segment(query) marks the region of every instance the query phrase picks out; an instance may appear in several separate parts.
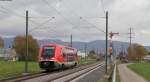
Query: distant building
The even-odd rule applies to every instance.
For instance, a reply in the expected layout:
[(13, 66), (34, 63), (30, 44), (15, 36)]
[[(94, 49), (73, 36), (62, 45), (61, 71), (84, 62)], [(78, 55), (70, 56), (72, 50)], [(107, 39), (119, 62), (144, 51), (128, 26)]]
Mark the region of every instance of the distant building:
[(128, 62), (128, 57), (127, 53), (123, 52), (120, 52), (119, 57), (120, 60), (126, 62)]
[(11, 48), (7, 49), (0, 48), (0, 59), (3, 60), (17, 61), (18, 59), (18, 57), (15, 50)]
[(86, 54), (80, 51), (78, 51), (78, 56), (83, 57), (85, 57)]
[(146, 55), (143, 59), (149, 61), (150, 61), (150, 55)]
[(5, 49), (4, 48), (0, 48), (0, 59), (4, 59), (5, 53)]

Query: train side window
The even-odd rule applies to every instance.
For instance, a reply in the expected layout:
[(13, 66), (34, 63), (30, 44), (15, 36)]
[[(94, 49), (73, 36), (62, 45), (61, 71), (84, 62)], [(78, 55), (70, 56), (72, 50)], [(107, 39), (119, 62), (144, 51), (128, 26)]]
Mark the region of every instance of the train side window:
[(66, 56), (63, 52), (62, 56), (65, 58)]

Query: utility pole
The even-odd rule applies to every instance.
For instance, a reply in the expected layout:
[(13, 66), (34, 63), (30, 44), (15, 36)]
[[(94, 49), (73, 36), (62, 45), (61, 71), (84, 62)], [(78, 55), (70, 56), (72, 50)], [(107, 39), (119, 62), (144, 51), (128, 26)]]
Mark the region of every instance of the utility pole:
[(72, 35), (71, 33), (70, 40), (70, 47), (72, 47)]
[(105, 73), (107, 73), (107, 62), (108, 50), (108, 11), (106, 11), (106, 48), (105, 52), (106, 50), (105, 61), (106, 65), (105, 66)]
[(129, 39), (130, 37), (130, 48), (131, 46), (132, 41), (131, 43), (132, 40), (132, 28), (130, 28), (129, 36), (130, 34)]
[(132, 28), (130, 28), (130, 33), (129, 31), (128, 35), (129, 33), (130, 43), (129, 47), (131, 52), (130, 51), (131, 56), (133, 52), (132, 45), (132, 38), (134, 37), (131, 35), (135, 33), (132, 32)]
[(87, 51), (87, 43), (85, 43), (84, 46), (85, 55), (85, 59), (86, 61)]
[(124, 45), (122, 43), (121, 48), (121, 50), (124, 55)]
[(26, 50), (25, 63), (25, 72), (27, 75), (28, 71), (28, 11), (26, 11)]
[(98, 49), (97, 47), (96, 53), (97, 51), (97, 55), (99, 55)]

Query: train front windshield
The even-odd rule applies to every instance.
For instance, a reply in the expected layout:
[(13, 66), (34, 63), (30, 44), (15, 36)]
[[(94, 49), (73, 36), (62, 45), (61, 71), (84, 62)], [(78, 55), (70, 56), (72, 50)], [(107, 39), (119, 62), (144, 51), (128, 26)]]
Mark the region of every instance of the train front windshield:
[(44, 55), (43, 53), (44, 57), (49, 58), (54, 57), (55, 53), (55, 47), (49, 46), (47, 47), (45, 47), (44, 50)]

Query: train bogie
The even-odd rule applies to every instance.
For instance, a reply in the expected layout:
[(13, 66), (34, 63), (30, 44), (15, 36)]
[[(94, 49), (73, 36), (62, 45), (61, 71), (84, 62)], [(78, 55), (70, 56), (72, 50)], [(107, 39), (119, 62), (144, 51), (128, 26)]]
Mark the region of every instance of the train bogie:
[(39, 62), (39, 64), (40, 68), (45, 69), (59, 69), (60, 65), (56, 62), (52, 61), (43, 61)]

